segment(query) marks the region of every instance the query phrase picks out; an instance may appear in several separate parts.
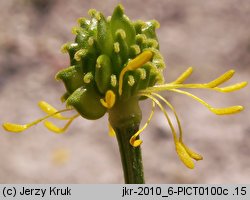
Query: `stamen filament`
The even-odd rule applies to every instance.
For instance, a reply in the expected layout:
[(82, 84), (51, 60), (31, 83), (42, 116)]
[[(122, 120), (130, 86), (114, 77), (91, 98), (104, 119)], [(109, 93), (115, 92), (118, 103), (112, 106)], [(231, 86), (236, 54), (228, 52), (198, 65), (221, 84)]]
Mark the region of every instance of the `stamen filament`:
[[(39, 103), (38, 101), (38, 105), (42, 111), (43, 111), (47, 114), (52, 114), (56, 112), (58, 112), (58, 110), (56, 109), (51, 105), (44, 101), (40, 101)], [(67, 120), (72, 118), (70, 117), (66, 117), (62, 116), (59, 112), (58, 114), (53, 115), (53, 117), (61, 120)]]
[(153, 56), (153, 52), (149, 50), (146, 50), (140, 54), (135, 58), (129, 61), (127, 66), (124, 68), (122, 70), (119, 76), (119, 95), (123, 94), (122, 93), (123, 78), (125, 74), (127, 71), (131, 71), (141, 67), (142, 66), (149, 61), (150, 61)]
[(221, 87), (215, 87), (225, 82), (231, 78), (235, 72), (234, 70), (230, 70), (222, 75), (216, 79), (208, 83), (201, 84), (197, 83), (193, 84), (181, 84), (191, 73), (191, 69), (187, 69), (177, 80), (171, 83), (161, 85), (157, 85), (152, 87), (148, 87), (147, 89), (140, 91), (143, 92), (154, 92), (168, 90), (182, 88), (193, 89), (197, 88), (198, 89), (209, 89), (214, 90), (220, 92), (232, 92), (241, 89), (247, 85), (247, 82), (243, 82), (220, 88)]
[(176, 92), (182, 94), (184, 94), (194, 99), (199, 102), (206, 107), (212, 112), (218, 115), (223, 115), (232, 114), (242, 111), (244, 108), (243, 107), (238, 105), (236, 106), (227, 107), (223, 108), (215, 108), (210, 105), (203, 100), (196, 96), (188, 92), (176, 89), (171, 89), (170, 91)]
[(151, 95), (149, 94), (142, 94), (142, 96), (145, 96), (151, 99), (159, 106), (161, 110), (164, 114), (167, 119), (168, 122), (171, 129), (171, 131), (173, 136), (176, 149), (177, 154), (182, 162), (189, 168), (192, 169), (194, 168), (194, 163), (191, 156), (188, 153), (185, 148), (182, 144), (177, 138), (177, 136), (175, 130), (171, 121), (168, 115), (166, 110), (163, 107), (159, 101)]
[(145, 96), (151, 99), (156, 103), (161, 110), (165, 116), (171, 129), (172, 134), (173, 136), (173, 138), (176, 144), (177, 140), (178, 141), (176, 132), (172, 123), (170, 119), (166, 110), (167, 109), (164, 109), (161, 103), (155, 98), (151, 95), (149, 94), (144, 93), (142, 94), (141, 95), (141, 96)]
[(37, 124), (46, 119), (55, 115), (59, 113), (65, 112), (73, 109), (64, 109), (59, 111), (58, 111), (54, 113), (48, 115), (44, 117), (34, 121), (33, 122), (22, 125), (21, 124), (5, 123), (2, 125), (5, 130), (11, 132), (17, 132), (15, 133), (21, 132), (27, 129), (32, 126)]
[(160, 95), (156, 93), (152, 93), (152, 95), (156, 96), (160, 99), (165, 102), (165, 103), (173, 112), (175, 116), (177, 123), (179, 131), (179, 141), (182, 142), (182, 138), (183, 136), (181, 124), (178, 116), (175, 109), (170, 102), (165, 99)]
[(44, 124), (47, 129), (51, 131), (59, 134), (65, 132), (70, 125), (73, 121), (75, 119), (79, 116), (81, 115), (78, 114), (76, 115), (74, 115), (66, 124), (63, 128), (60, 128), (55, 125), (51, 122), (49, 121), (45, 121)]
[(155, 109), (155, 103), (156, 102), (152, 101), (152, 110), (149, 117), (147, 121), (142, 128), (133, 135), (130, 139), (130, 144), (135, 147), (137, 147), (141, 145), (142, 141), (143, 140), (137, 139), (136, 138), (143, 132), (150, 122), (153, 116)]
[(181, 126), (180, 121), (177, 114), (175, 108), (169, 103), (171, 102), (169, 102), (160, 95), (156, 93), (153, 93), (151, 94), (156, 96), (166, 103), (168, 107), (172, 110), (174, 114), (178, 125), (179, 131), (179, 141), (181, 144), (183, 146), (190, 157), (198, 161), (198, 160), (202, 160), (204, 158), (201, 155), (193, 151), (184, 144), (183, 139), (183, 134)]

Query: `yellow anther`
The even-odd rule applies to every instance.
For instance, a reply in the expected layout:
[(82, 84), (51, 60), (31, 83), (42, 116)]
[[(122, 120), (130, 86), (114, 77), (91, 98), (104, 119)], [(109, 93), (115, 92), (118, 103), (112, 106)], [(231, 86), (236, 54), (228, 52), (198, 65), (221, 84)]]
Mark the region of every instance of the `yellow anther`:
[(218, 115), (223, 115), (234, 114), (239, 112), (243, 110), (245, 108), (242, 106), (235, 106), (223, 108), (214, 108), (206, 106), (210, 109), (209, 110)]
[(115, 130), (113, 128), (109, 122), (108, 126), (109, 130), (109, 136), (113, 137), (116, 136)]
[(127, 71), (131, 71), (141, 67), (146, 63), (151, 60), (153, 56), (153, 52), (149, 50), (146, 50), (140, 54), (135, 58), (129, 61), (127, 66), (121, 71), (119, 78), (119, 95), (123, 94), (122, 93), (123, 78), (125, 74)]
[[(43, 111), (48, 114), (52, 114), (57, 112), (59, 111), (52, 106), (46, 102), (44, 101), (40, 101), (38, 104), (38, 105), (42, 111)], [(59, 113), (54, 115), (53, 116), (53, 117), (58, 119), (65, 120), (70, 119), (69, 117), (65, 117), (63, 116)]]
[(110, 109), (114, 106), (116, 99), (115, 93), (111, 90), (108, 90), (105, 95), (105, 98), (104, 99), (100, 99), (101, 104), (105, 107), (109, 109)]
[(176, 148), (176, 151), (180, 159), (185, 165), (187, 167), (191, 169), (194, 169), (194, 163), (191, 157), (188, 153), (184, 147), (181, 143), (177, 141), (175, 144)]
[(70, 119), (63, 128), (60, 128), (55, 125), (51, 122), (49, 121), (45, 121), (44, 123), (45, 127), (49, 129), (51, 131), (56, 133), (60, 133), (58, 134), (65, 132), (70, 125), (73, 121), (73, 120), (79, 116), (79, 114), (76, 115), (71, 118)]
[(136, 138), (145, 130), (146, 126), (147, 127), (151, 120), (153, 116), (155, 108), (155, 103), (156, 102), (152, 101), (152, 110), (150, 115), (147, 121), (142, 128), (133, 135), (130, 139), (130, 144), (135, 147), (137, 147), (141, 145), (142, 144), (142, 140)]
[(246, 82), (240, 82), (242, 83), (238, 83), (230, 86), (219, 88), (213, 88), (216, 90), (222, 92), (231, 92), (244, 88), (246, 86), (247, 86), (248, 83)]
[(188, 92), (176, 89), (172, 89), (169, 91), (173, 91), (179, 93), (184, 94), (194, 99), (199, 102), (206, 107), (212, 112), (218, 115), (222, 115), (233, 114), (241, 111), (245, 108), (241, 106), (234, 106), (223, 108), (215, 108), (210, 105), (203, 100), (192, 94)]
[(9, 123), (5, 123), (2, 125), (5, 130), (11, 132), (17, 132), (15, 133), (21, 132), (27, 129), (28, 128), (30, 127), (28, 125), (24, 125)]
[(32, 126), (37, 124), (46, 119), (50, 117), (52, 117), (57, 114), (60, 113), (65, 112), (70, 110), (72, 109), (63, 109), (63, 110), (55, 112), (56, 113), (52, 113), (44, 117), (34, 121), (33, 122), (22, 125), (22, 124), (5, 123), (2, 125), (5, 130), (11, 132), (21, 132), (27, 129)]
[(181, 143), (183, 147), (184, 147), (186, 151), (189, 155), (191, 157), (197, 161), (199, 160), (203, 160), (203, 157), (199, 154), (195, 152), (189, 148), (182, 142)]
[(234, 70), (230, 70), (228, 71), (219, 77), (212, 81), (206, 84), (209, 88), (213, 88), (227, 81), (228, 80), (234, 75), (235, 71)]
[(193, 68), (191, 67), (189, 67), (186, 71), (181, 74), (176, 80), (171, 83), (176, 84), (180, 84), (184, 82), (192, 73), (193, 72)]

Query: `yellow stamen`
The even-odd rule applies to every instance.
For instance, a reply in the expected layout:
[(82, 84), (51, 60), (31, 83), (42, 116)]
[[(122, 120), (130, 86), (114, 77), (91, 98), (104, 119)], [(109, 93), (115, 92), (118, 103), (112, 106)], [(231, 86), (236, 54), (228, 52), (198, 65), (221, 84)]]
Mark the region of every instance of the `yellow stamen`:
[(220, 76), (214, 80), (206, 84), (209, 88), (213, 88), (227, 81), (228, 80), (234, 75), (235, 71), (234, 70), (230, 70)]
[(203, 157), (199, 154), (195, 152), (189, 148), (182, 142), (181, 143), (183, 147), (184, 147), (186, 151), (189, 155), (191, 157), (197, 161), (199, 160), (203, 160)]
[(242, 83), (237, 83), (233, 85), (228, 86), (220, 88), (215, 87), (217, 88), (214, 88), (214, 89), (220, 92), (231, 92), (244, 88), (246, 86), (247, 86), (248, 83), (246, 82), (240, 82)]
[(101, 104), (105, 107), (109, 109), (110, 109), (114, 106), (116, 99), (115, 93), (111, 90), (108, 90), (105, 95), (105, 99), (100, 99)]
[[(173, 82), (168, 84), (158, 85), (152, 87), (148, 87), (147, 89), (140, 91), (143, 92), (154, 92), (168, 90), (182, 88), (186, 88), (190, 89), (194, 88), (205, 89), (209, 89), (214, 90), (220, 92), (232, 92), (241, 89), (247, 85), (247, 82), (245, 82), (237, 83), (223, 88), (215, 87), (225, 82), (230, 79), (233, 75), (234, 74), (234, 70), (230, 70), (222, 75), (216, 79), (208, 83), (200, 84), (180, 84), (184, 76), (184, 81), (189, 72), (187, 71), (183, 73), (185, 75), (181, 75), (177, 80)], [(180, 83), (176, 83), (176, 81), (178, 82)]]
[(140, 134), (141, 133), (143, 132), (150, 122), (153, 116), (155, 108), (155, 103), (156, 102), (152, 101), (152, 110), (150, 115), (147, 121), (142, 128), (133, 135), (130, 139), (130, 144), (135, 147), (137, 147), (141, 145), (142, 141), (143, 140), (137, 139), (136, 139)]
[(109, 122), (108, 126), (109, 130), (109, 136), (113, 137), (116, 136), (115, 130), (113, 128)]
[(152, 95), (156, 96), (164, 102), (173, 112), (175, 116), (177, 123), (180, 135), (179, 138), (180, 141), (182, 141), (182, 136), (183, 138), (182, 134), (183, 135), (180, 121), (176, 111), (170, 102), (165, 99), (160, 95), (156, 93), (152, 93)]
[(218, 115), (223, 115), (232, 114), (242, 111), (244, 108), (243, 107), (238, 105), (236, 106), (227, 107), (223, 108), (215, 108), (210, 105), (203, 100), (192, 94), (188, 92), (176, 89), (172, 89), (169, 91), (173, 91), (179, 93), (184, 94), (194, 99), (202, 104), (206, 107), (212, 112)]
[(180, 122), (175, 110), (171, 104), (161, 96), (157, 94), (152, 94), (163, 100), (171, 109), (174, 113), (177, 121), (180, 132), (180, 136), (181, 140), (179, 139), (177, 139), (177, 136), (173, 126), (169, 117), (166, 110), (163, 107), (158, 100), (151, 95), (146, 93), (143, 93), (142, 96), (145, 96), (152, 99), (160, 108), (164, 114), (167, 119), (172, 132), (176, 149), (176, 151), (180, 159), (184, 164), (186, 166), (191, 169), (195, 168), (194, 167), (194, 163), (192, 159), (199, 160), (203, 159), (202, 156), (194, 152), (182, 143), (182, 132)]
[(153, 93), (151, 94), (156, 96), (166, 103), (168, 107), (172, 110), (175, 116), (178, 126), (180, 135), (179, 136), (179, 141), (185, 149), (187, 153), (188, 153), (190, 157), (196, 160), (202, 160), (203, 158), (202, 156), (197, 153), (196, 153), (186, 146), (183, 142), (183, 134), (181, 126), (180, 121), (176, 112), (176, 111), (172, 105), (165, 99), (160, 95), (156, 93)]
[(58, 111), (54, 113), (48, 115), (44, 117), (30, 123), (22, 125), (21, 124), (5, 123), (2, 125), (5, 130), (11, 132), (21, 132), (27, 129), (32, 126), (37, 124), (42, 121), (59, 113), (65, 112), (70, 110), (72, 109), (64, 109), (59, 111)]
[(176, 151), (180, 159), (185, 165), (186, 166), (191, 169), (195, 168), (194, 167), (194, 163), (191, 156), (190, 156), (186, 150), (180, 142), (177, 142), (175, 143), (176, 147)]
[[(56, 112), (58, 112), (58, 110), (56, 109), (51, 105), (44, 101), (40, 101), (38, 104), (38, 105), (42, 111), (43, 111), (48, 114), (52, 114)], [(62, 116), (59, 112), (58, 114), (52, 116), (55, 118), (62, 120), (66, 120), (70, 119), (70, 117), (66, 117)]]
[(189, 67), (186, 71), (181, 74), (176, 80), (171, 83), (174, 84), (180, 84), (184, 82), (192, 73), (193, 72), (193, 68), (191, 67)]
[(122, 93), (123, 78), (126, 72), (129, 71), (134, 70), (141, 67), (142, 66), (149, 61), (150, 61), (153, 56), (153, 52), (149, 50), (146, 50), (140, 54), (135, 58), (129, 61), (127, 66), (124, 68), (122, 70), (119, 77), (119, 95), (123, 94)]
[(172, 134), (173, 136), (173, 138), (176, 144), (177, 140), (178, 141), (176, 132), (172, 123), (170, 119), (166, 110), (167, 109), (164, 109), (161, 103), (155, 98), (151, 95), (149, 94), (143, 93), (145, 94), (141, 94), (141, 96), (145, 96), (153, 100), (153, 102), (155, 102), (161, 110), (165, 116), (171, 129)]
[(60, 128), (55, 125), (51, 122), (49, 121), (45, 121), (44, 123), (45, 127), (51, 131), (59, 134), (65, 132), (70, 125), (73, 121), (73, 120), (79, 116), (79, 114), (78, 114), (74, 116), (66, 123), (66, 125), (62, 128)]

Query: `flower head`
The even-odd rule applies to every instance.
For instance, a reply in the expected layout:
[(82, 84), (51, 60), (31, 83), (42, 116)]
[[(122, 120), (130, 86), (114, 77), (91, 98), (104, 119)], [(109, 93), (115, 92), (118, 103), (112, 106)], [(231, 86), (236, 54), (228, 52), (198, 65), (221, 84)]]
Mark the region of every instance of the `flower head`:
[[(39, 102), (39, 107), (48, 115), (33, 122), (23, 125), (8, 123), (3, 124), (5, 130), (13, 132), (20, 132), (44, 120), (44, 125), (50, 130), (57, 133), (63, 133), (78, 115), (88, 119), (93, 120), (101, 118), (105, 113), (109, 113), (109, 125), (110, 135), (115, 135), (115, 130), (116, 126), (121, 125), (127, 120), (133, 119), (132, 123), (141, 122), (141, 113), (138, 103), (140, 100), (149, 99), (152, 101), (152, 111), (145, 125), (136, 133), (130, 139), (130, 144), (136, 148), (141, 145), (142, 141), (139, 136), (148, 125), (154, 113), (156, 105), (158, 106), (165, 116), (168, 123), (171, 129), (177, 154), (182, 162), (189, 168), (194, 168), (194, 164), (193, 160), (202, 160), (202, 156), (196, 153), (184, 144), (183, 139), (183, 134), (180, 121), (174, 108), (171, 103), (161, 96), (158, 92), (163, 91), (168, 91), (175, 92), (186, 95), (196, 100), (205, 106), (212, 112), (219, 115), (233, 114), (243, 110), (243, 106), (235, 106), (224, 108), (214, 108), (203, 100), (196, 96), (181, 89), (208, 89), (220, 92), (231, 92), (245, 87), (247, 83), (243, 82), (224, 87), (218, 87), (223, 83), (230, 79), (234, 73), (232, 69), (209, 83), (197, 84), (185, 84), (184, 81), (191, 75), (193, 68), (189, 68), (174, 81), (170, 83), (165, 83), (162, 72), (165, 67), (164, 60), (160, 53), (158, 40), (155, 31), (159, 27), (159, 23), (154, 20), (144, 22), (140, 20), (136, 21), (131, 21), (124, 13), (123, 7), (119, 5), (115, 8), (111, 17), (105, 17), (102, 13), (92, 9), (89, 11), (90, 19), (82, 18), (78, 20), (79, 26), (72, 29), (72, 33), (76, 35), (74, 42), (65, 43), (62, 47), (62, 52), (68, 53), (70, 58), (70, 66), (60, 71), (56, 74), (56, 79), (61, 81), (65, 84), (66, 91), (61, 100), (66, 103), (66, 109), (58, 111), (53, 107), (44, 101)], [(58, 127), (46, 119), (51, 117), (67, 121), (64, 127)], [(171, 112), (173, 112), (178, 125), (178, 132), (172, 123), (164, 104), (168, 107)], [(70, 110), (74, 110), (78, 113), (70, 117), (65, 117), (61, 113)]]

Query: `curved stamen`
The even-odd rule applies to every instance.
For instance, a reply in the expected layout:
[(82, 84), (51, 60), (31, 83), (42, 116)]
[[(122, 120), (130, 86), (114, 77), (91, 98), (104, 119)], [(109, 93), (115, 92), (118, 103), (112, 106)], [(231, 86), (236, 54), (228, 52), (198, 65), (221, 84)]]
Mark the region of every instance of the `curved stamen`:
[(203, 100), (192, 94), (188, 92), (176, 89), (171, 89), (170, 91), (176, 92), (179, 93), (184, 94), (194, 99), (199, 102), (206, 107), (212, 112), (218, 115), (225, 115), (232, 114), (242, 111), (244, 108), (243, 107), (238, 105), (229, 107), (221, 108), (215, 108), (210, 105)]
[(163, 101), (164, 101), (164, 102), (173, 112), (175, 116), (177, 123), (179, 131), (179, 141), (182, 142), (183, 133), (182, 130), (181, 124), (178, 116), (175, 109), (170, 102), (165, 99), (160, 95), (156, 93), (152, 93), (152, 95), (156, 96)]
[[(58, 112), (58, 110), (51, 105), (44, 101), (40, 101), (39, 103), (38, 101), (38, 105), (42, 111), (43, 111), (47, 114), (52, 114), (56, 112)], [(52, 116), (52, 117), (62, 120), (67, 120), (73, 118), (71, 117), (65, 117), (63, 116), (59, 113)]]
[(141, 145), (142, 141), (143, 140), (137, 139), (136, 139), (145, 129), (147, 127), (151, 120), (153, 116), (155, 109), (155, 103), (156, 102), (152, 101), (152, 110), (149, 117), (147, 121), (142, 128), (133, 135), (130, 139), (130, 144), (135, 147), (137, 147)]
[(119, 89), (118, 91), (120, 96), (122, 93), (123, 77), (127, 71), (131, 71), (141, 67), (146, 63), (151, 60), (151, 59), (153, 56), (153, 52), (149, 50), (146, 50), (133, 59), (129, 61), (127, 66), (124, 68), (122, 70), (119, 76)]
[(158, 106), (164, 114), (168, 122), (169, 126), (170, 126), (174, 141), (176, 142), (178, 141), (176, 132), (172, 123), (170, 119), (166, 110), (167, 109), (164, 109), (162, 105), (156, 98), (149, 94), (144, 93), (142, 94), (141, 95), (141, 96), (145, 96), (149, 98), (158, 105)]
[(49, 130), (51, 131), (59, 134), (65, 132), (70, 125), (73, 121), (75, 119), (79, 116), (81, 115), (78, 114), (76, 115), (75, 115), (72, 117), (71, 118), (66, 124), (63, 128), (60, 128), (55, 125), (51, 122), (50, 121), (46, 121), (44, 122), (44, 126)]
[[(177, 154), (185, 166), (191, 169), (195, 168), (194, 167), (194, 163), (192, 159), (199, 160), (203, 159), (202, 158), (202, 156), (194, 152), (184, 145), (184, 143), (178, 139), (176, 133), (169, 117), (166, 110), (163, 107), (158, 100), (151, 95), (149, 94), (143, 93), (142, 96), (145, 96), (153, 100), (160, 108), (164, 114), (167, 119), (172, 132), (176, 149)], [(181, 128), (179, 119), (177, 121), (180, 131), (181, 131)], [(174, 110), (173, 106), (168, 102), (167, 105), (171, 105), (171, 111), (173, 107), (173, 110)], [(159, 95), (161, 99), (163, 98), (165, 103), (167, 102), (164, 98)], [(173, 111), (175, 113), (177, 118), (178, 118), (178, 117), (175, 111)], [(158, 95), (157, 93), (156, 96)]]
[(65, 109), (58, 111), (54, 113), (48, 115), (44, 117), (34, 121), (33, 122), (22, 125), (21, 124), (5, 123), (2, 125), (5, 130), (11, 132), (21, 132), (31, 127), (32, 126), (37, 124), (44, 120), (57, 114), (60, 113), (72, 110), (73, 109)]
[(151, 94), (156, 96), (166, 103), (167, 106), (172, 110), (174, 114), (178, 125), (179, 131), (179, 141), (185, 149), (186, 151), (189, 155), (189, 156), (198, 161), (198, 160), (202, 160), (204, 158), (201, 155), (195, 152), (186, 146), (183, 141), (183, 133), (180, 122), (179, 118), (175, 109), (170, 102), (169, 102), (160, 95), (156, 93), (153, 93)]

